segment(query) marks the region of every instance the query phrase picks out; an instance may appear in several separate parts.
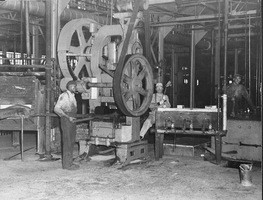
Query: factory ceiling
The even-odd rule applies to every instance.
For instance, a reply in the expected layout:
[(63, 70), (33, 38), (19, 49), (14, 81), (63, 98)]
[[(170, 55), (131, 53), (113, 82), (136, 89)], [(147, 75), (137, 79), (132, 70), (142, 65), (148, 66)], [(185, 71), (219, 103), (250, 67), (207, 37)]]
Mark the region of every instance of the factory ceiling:
[[(164, 32), (165, 36), (166, 51), (175, 47), (178, 49), (189, 48), (191, 39), (191, 32), (193, 30), (202, 32), (203, 36), (197, 47), (205, 50), (209, 48), (211, 39), (211, 31), (220, 29), (224, 31), (225, 4), (225, 0), (149, 0), (149, 6), (148, 11), (150, 15), (151, 39), (152, 41), (156, 40), (156, 34), (161, 28)], [(228, 19), (228, 28), (229, 48), (235, 47), (241, 44), (249, 33), (251, 37), (260, 35), (261, 17), (261, 0), (228, 0), (229, 6), (227, 15)], [(96, 1), (90, 0), (72, 0), (66, 5), (61, 6), (60, 4), (65, 4), (66, 1), (58, 0), (58, 6), (65, 7), (61, 15), (61, 26), (67, 22), (75, 18), (91, 18), (102, 24), (109, 24), (111, 15), (117, 11), (116, 7), (111, 7), (111, 2), (115, 5), (118, 0), (100, 0)], [(14, 40), (17, 44), (16, 51), (19, 51), (19, 45), (21, 38), (21, 33), (24, 33), (24, 28), (25, 24), (24, 15), (25, 8), (21, 10), (21, 0), (8, 0), (0, 2), (0, 47), (9, 42), (7, 51), (12, 51), (14, 48)], [(29, 3), (29, 17), (31, 28), (36, 26), (42, 36), (42, 43), (44, 43), (45, 37), (45, 0), (31, 0)]]

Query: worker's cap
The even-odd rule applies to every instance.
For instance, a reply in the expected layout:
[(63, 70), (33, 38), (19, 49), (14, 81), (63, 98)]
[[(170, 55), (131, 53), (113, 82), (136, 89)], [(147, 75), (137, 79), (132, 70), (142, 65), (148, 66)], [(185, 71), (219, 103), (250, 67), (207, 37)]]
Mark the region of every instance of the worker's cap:
[(66, 85), (67, 90), (68, 89), (70, 85), (74, 85), (77, 86), (77, 83), (74, 81), (73, 80), (69, 81)]
[(235, 74), (233, 78), (237, 78), (238, 77), (242, 78), (243, 77), (239, 74)]
[(157, 82), (156, 87), (163, 87), (163, 84), (162, 83), (158, 83)]

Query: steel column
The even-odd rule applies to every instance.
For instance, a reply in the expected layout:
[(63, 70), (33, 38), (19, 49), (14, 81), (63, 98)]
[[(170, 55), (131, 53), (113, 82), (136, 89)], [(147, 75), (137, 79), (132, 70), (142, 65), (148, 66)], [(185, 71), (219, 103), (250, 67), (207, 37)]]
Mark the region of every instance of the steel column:
[(20, 24), (20, 57), (22, 61), (22, 65), (24, 64), (24, 60), (23, 55), (24, 51), (23, 53), (23, 44), (24, 42), (23, 31), (24, 33), (23, 28), (23, 20), (24, 22), (23, 18), (24, 14), (23, 16), (24, 4), (23, 0), (21, 0), (20, 3), (20, 17), (21, 15)]
[(248, 82), (249, 86), (249, 95), (251, 99), (251, 80), (252, 82), (251, 75), (251, 19), (249, 15), (249, 25), (248, 40), (249, 40), (248, 43), (249, 47), (248, 45), (248, 76), (249, 84)]
[[(196, 86), (195, 81), (195, 30), (192, 30), (191, 33), (191, 61), (190, 78), (190, 108), (193, 109), (195, 105), (195, 84)], [(194, 29), (194, 25), (193, 24), (192, 29)]]
[(215, 48), (214, 50), (215, 46), (215, 30), (212, 30), (211, 35), (211, 63), (210, 80), (211, 85), (210, 88), (210, 104), (213, 105), (214, 103), (214, 95), (215, 91), (214, 93), (215, 86), (214, 82), (215, 78), (214, 80), (215, 64)]
[(31, 64), (31, 59), (30, 61), (31, 55), (30, 39), (30, 35), (29, 26), (30, 26), (29, 21), (29, 1), (25, 1), (25, 19), (26, 35), (26, 44), (27, 60), (27, 64)]
[(175, 52), (175, 50), (173, 47), (171, 56), (172, 64), (171, 74), (172, 88), (172, 97), (173, 101), (172, 103), (172, 107), (176, 107), (178, 103), (178, 56)]
[(238, 67), (238, 50), (239, 49), (235, 48), (234, 56), (235, 60), (234, 58), (235, 62), (234, 60), (235, 67), (234, 70), (234, 74), (238, 74), (238, 70), (239, 72)]
[(228, 0), (225, 0), (224, 18), (224, 75), (223, 88), (223, 92), (226, 93), (227, 77), (227, 57), (228, 41), (228, 20), (229, 4), (228, 6), (229, 2)]
[[(163, 52), (164, 48), (164, 31), (163, 29), (165, 28), (159, 28), (158, 47), (159, 47), (158, 50), (158, 61), (160, 64), (162, 60), (163, 62), (164, 56), (164, 50)], [(158, 71), (158, 76), (157, 81), (159, 82), (163, 82), (163, 68), (162, 70), (161, 66), (159, 66)]]
[[(49, 67), (47, 68), (46, 69), (46, 140), (45, 153), (47, 157), (51, 159), (51, 123), (50, 110), (51, 88), (51, 68)], [(51, 11), (52, 5), (51, 7), (52, 1), (50, 0), (46, 0), (45, 8), (46, 12), (46, 63), (47, 65), (51, 65)]]

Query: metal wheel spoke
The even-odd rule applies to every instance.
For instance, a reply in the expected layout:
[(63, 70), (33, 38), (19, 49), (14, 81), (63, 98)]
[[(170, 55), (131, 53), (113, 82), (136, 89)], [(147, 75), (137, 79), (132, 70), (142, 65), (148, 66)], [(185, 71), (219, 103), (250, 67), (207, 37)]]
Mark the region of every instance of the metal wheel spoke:
[(140, 108), (140, 97), (138, 93), (134, 93), (136, 94), (133, 94), (133, 108), (136, 110)]
[(136, 92), (137, 92), (142, 95), (145, 96), (146, 96), (148, 92), (144, 89), (142, 87), (138, 87), (137, 89), (136, 87)]
[(135, 77), (137, 77), (139, 69), (137, 64), (136, 61), (132, 61), (130, 62), (131, 64), (132, 71), (132, 75), (133, 79)]
[(80, 46), (76, 47), (74, 46), (70, 46), (68, 51), (69, 53), (80, 54), (81, 52), (81, 47)]
[(146, 73), (146, 68), (145, 65), (138, 75), (138, 79), (141, 80), (144, 78), (147, 72)]
[(124, 96), (124, 99), (126, 103), (131, 97), (132, 97), (133, 93), (129, 91), (125, 92), (123, 96)]
[(77, 64), (74, 71), (75, 74), (79, 74), (81, 70), (84, 66), (84, 65), (88, 64), (86, 62), (85, 57), (79, 57)]
[(79, 27), (78, 27), (76, 31), (77, 31), (78, 38), (79, 40), (80, 46), (84, 45), (86, 42), (82, 28), (82, 26), (81, 26)]
[(129, 86), (131, 84), (132, 78), (125, 74), (124, 73), (123, 82), (128, 84)]

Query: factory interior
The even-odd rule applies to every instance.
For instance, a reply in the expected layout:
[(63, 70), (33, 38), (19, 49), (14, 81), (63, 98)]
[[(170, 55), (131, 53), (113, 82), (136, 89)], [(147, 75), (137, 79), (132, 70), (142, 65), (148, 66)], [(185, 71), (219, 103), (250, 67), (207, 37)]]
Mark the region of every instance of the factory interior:
[[(0, 178), (0, 200), (80, 200), (84, 199), (123, 200), (138, 200), (172, 199), (189, 200), (262, 199), (262, 5), (262, 0), (0, 0)], [(73, 95), (76, 111), (72, 118), (69, 114), (68, 124), (56, 109), (64, 94), (70, 93), (70, 84), (74, 83), (75, 90)], [(79, 169), (64, 168), (68, 154), (66, 153), (67, 142), (72, 142), (71, 161)], [(143, 126), (149, 122), (149, 127), (142, 135)], [(158, 84), (161, 88), (161, 100), (156, 101), (159, 94)], [(71, 140), (67, 138), (66, 131), (70, 133)], [(69, 132), (74, 125), (73, 133)]]

